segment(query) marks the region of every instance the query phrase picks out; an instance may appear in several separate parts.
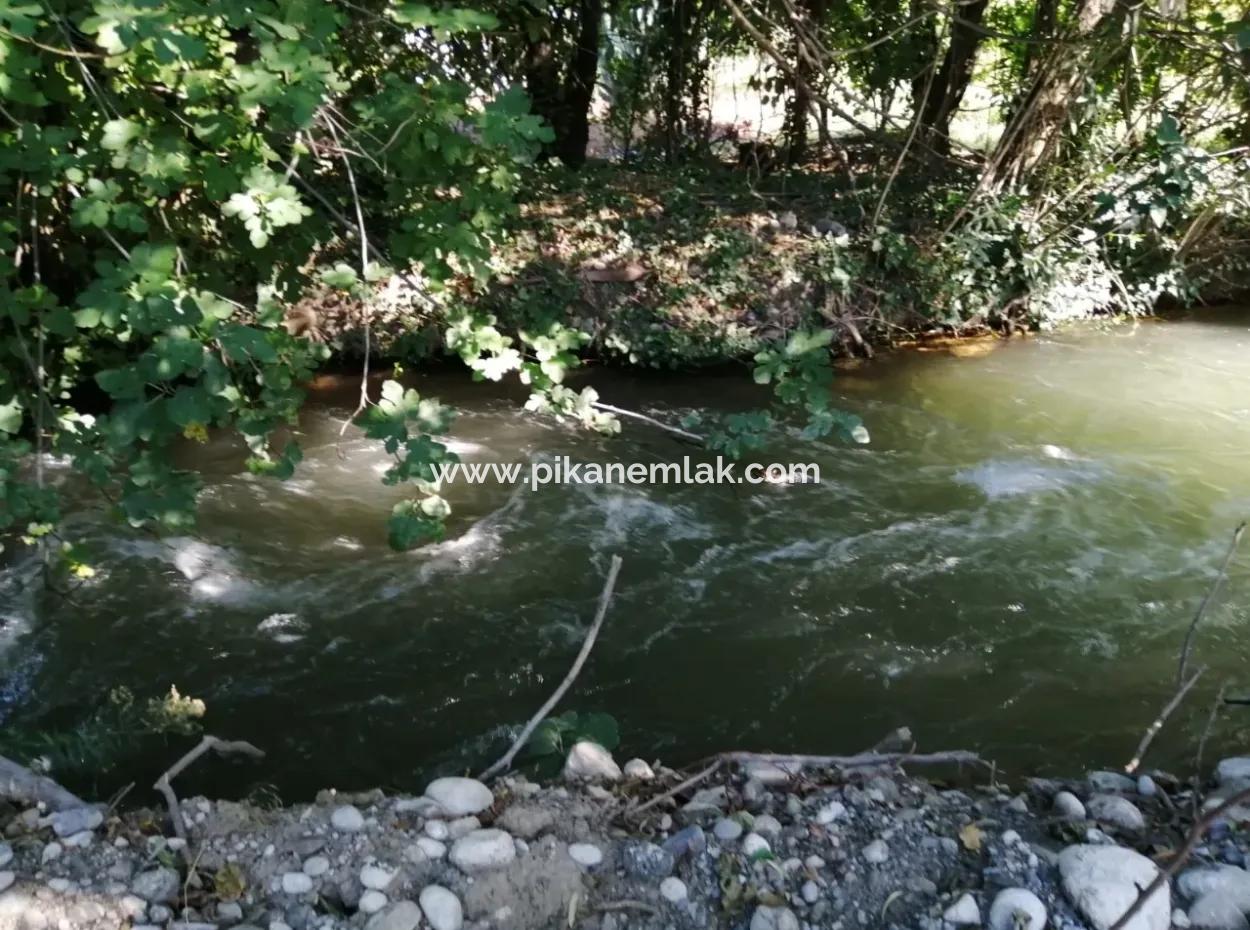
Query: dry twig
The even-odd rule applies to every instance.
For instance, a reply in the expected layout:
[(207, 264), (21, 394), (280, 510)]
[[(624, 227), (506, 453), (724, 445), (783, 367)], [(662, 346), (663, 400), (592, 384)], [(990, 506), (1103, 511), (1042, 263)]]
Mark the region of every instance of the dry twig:
[(1232, 796), (1217, 807), (1213, 808), (1194, 824), (1181, 849), (1165, 869), (1161, 869), (1159, 873), (1151, 883), (1141, 890), (1132, 904), (1108, 930), (1122, 930), (1127, 924), (1140, 910), (1152, 895), (1178, 873), (1209, 828), (1229, 810), (1250, 799), (1250, 787)]
[(1180, 655), (1177, 674), (1177, 687), (1185, 680), (1185, 674), (1194, 635), (1198, 626), (1215, 594), (1226, 577), (1230, 565), (1234, 557), (1247, 524), (1243, 521), (1235, 529), (1225, 558), (1214, 580), (1199, 605), (1185, 636)]
[(630, 816), (639, 814), (684, 791), (704, 780), (717, 771), (723, 764), (723, 760), (718, 757), (711, 765), (672, 788), (652, 798), (645, 803), (629, 809), (624, 812), (624, 816)]
[(519, 751), (526, 743), (539, 724), (543, 721), (565, 694), (581, 670), (590, 653), (605, 618), (622, 561), (619, 556), (613, 555), (595, 616), (581, 649), (570, 670), (556, 690), (528, 722), (503, 756), (478, 776), (484, 780), (508, 768)]
[[(153, 787), (163, 795), (167, 803), (175, 833), (181, 839), (186, 840), (186, 831), (179, 808), (177, 797), (170, 782), (211, 749), (221, 755), (244, 754), (257, 758), (263, 758), (265, 753), (246, 741), (225, 741), (211, 735), (205, 735), (199, 743), (185, 754), (158, 778)], [(184, 856), (188, 848), (184, 846)]]
[(1131, 760), (1126, 765), (1124, 771), (1128, 774), (1133, 774), (1140, 765), (1144, 755), (1152, 741), (1168, 718), (1179, 705), (1206, 670), (1205, 666), (1197, 669), (1189, 679), (1179, 686), (1171, 699), (1144, 733)]

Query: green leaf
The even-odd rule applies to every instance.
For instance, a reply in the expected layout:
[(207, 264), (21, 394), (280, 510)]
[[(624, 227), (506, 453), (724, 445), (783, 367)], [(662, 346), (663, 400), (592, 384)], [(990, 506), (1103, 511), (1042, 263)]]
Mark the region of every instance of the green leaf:
[(11, 434), (16, 434), (21, 428), (23, 420), (23, 407), (18, 398), (14, 397), (4, 404), (0, 404), (0, 432)]
[(125, 148), (140, 132), (140, 125), (127, 119), (113, 119), (103, 125), (101, 144), (106, 150), (117, 151)]

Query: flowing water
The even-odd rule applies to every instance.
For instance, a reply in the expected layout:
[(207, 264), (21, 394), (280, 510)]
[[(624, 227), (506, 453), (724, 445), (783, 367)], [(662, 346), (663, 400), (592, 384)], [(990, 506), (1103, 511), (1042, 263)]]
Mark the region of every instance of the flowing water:
[[(262, 764), (205, 761), (189, 780), (218, 795), (269, 782), (287, 797), (306, 797), (319, 787), (416, 786), (430, 770), (475, 767), (501, 746), (502, 726), (525, 720), (564, 675), (583, 638), (611, 553), (625, 562), (606, 626), (565, 707), (609, 712), (620, 721), (624, 752), (684, 764), (721, 748), (842, 753), (866, 747), (895, 725), (909, 724), (925, 749), (975, 748), (1013, 773), (1121, 766), (1172, 689), (1179, 641), (1250, 500), (1250, 317), (1226, 313), (1206, 319), (1078, 329), (1004, 345), (978, 357), (909, 353), (838, 375), (839, 404), (861, 416), (873, 435), (869, 446), (789, 438), (768, 450), (763, 461), (819, 463), (819, 485), (452, 486), (447, 494), (455, 510), (446, 541), (401, 555), (386, 549), (384, 519), (401, 492), (378, 482), (388, 462), (380, 447), (338, 429), (355, 400), (353, 385), (319, 392), (299, 431), (307, 457), (296, 478), (281, 484), (242, 473), (237, 447), (221, 439), (187, 453), (207, 475), (198, 535), (162, 541), (128, 532), (85, 508), (70, 525), (92, 547), (99, 574), (67, 600), (37, 593), (28, 564), (9, 568), (0, 587), (0, 725), (62, 731), (87, 718), (119, 684), (143, 698), (177, 688), (206, 701), (208, 731), (255, 742), (270, 753)], [(413, 383), (460, 408), (453, 444), (465, 461), (672, 461), (692, 450), (664, 432), (627, 421), (623, 436), (605, 439), (523, 413), (520, 399), (443, 373)], [(1228, 677), (1250, 689), (1245, 663), (1250, 650), (1250, 551), (1203, 623), (1195, 658), (1212, 669), (1158, 741), (1156, 761), (1185, 771), (1217, 686)], [(596, 371), (588, 376), (610, 402), (674, 419), (691, 409), (747, 409), (763, 398), (742, 374), (642, 378)], [(101, 788), (160, 772), (184, 743), (143, 740), (117, 747)], [(1236, 748), (1246, 710), (1232, 709), (1216, 729), (1211, 753)]]

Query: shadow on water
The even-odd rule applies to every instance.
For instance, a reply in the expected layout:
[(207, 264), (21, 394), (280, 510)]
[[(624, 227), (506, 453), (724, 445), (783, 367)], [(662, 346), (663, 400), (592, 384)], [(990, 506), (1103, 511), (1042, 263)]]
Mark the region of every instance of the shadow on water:
[[(1250, 336), (1245, 316), (1070, 329), (972, 358), (909, 354), (840, 374), (840, 403), (863, 418), (874, 438), (866, 448), (786, 437), (763, 460), (819, 464), (820, 484), (750, 486), (451, 486), (454, 515), (447, 540), (404, 555), (386, 550), (384, 517), (402, 492), (379, 484), (385, 452), (340, 427), (355, 390), (322, 391), (298, 430), (307, 457), (295, 479), (279, 485), (238, 471), (238, 450), (222, 441), (194, 451), (207, 479), (199, 536), (159, 541), (128, 534), (85, 507), (71, 527), (96, 550), (100, 573), (72, 604), (19, 590), (13, 567), (0, 587), (0, 724), (52, 730), (74, 725), (119, 684), (144, 697), (176, 687), (207, 702), (209, 731), (259, 744), (270, 753), (263, 766), (208, 762), (186, 785), (226, 796), (268, 781), (293, 798), (323, 787), (414, 786), (434, 768), (467, 768), (481, 761), (501, 725), (523, 721), (553, 688), (578, 648), (611, 553), (626, 559), (608, 623), (567, 707), (610, 712), (620, 720), (625, 752), (684, 763), (721, 748), (847, 752), (872, 743), (889, 727), (910, 724), (926, 748), (973, 747), (1013, 772), (1121, 765), (1170, 690), (1178, 645), (1195, 603), (1215, 572), (1233, 525), (1250, 511)], [(522, 413), (519, 393), (494, 393), (443, 373), (415, 383), (460, 408), (453, 445), (466, 461), (673, 461), (691, 450), (662, 433), (627, 422), (623, 436), (606, 440)], [(1157, 762), (1185, 769), (1214, 688), (1245, 667), (1248, 575), (1243, 558), (1200, 638), (1199, 656), (1213, 671), (1158, 744)], [(692, 408), (748, 408), (761, 397), (740, 374), (637, 378), (597, 371), (588, 376), (611, 402), (667, 416)], [(99, 777), (101, 790), (160, 771), (178, 751), (147, 741), (125, 748), (116, 768)]]

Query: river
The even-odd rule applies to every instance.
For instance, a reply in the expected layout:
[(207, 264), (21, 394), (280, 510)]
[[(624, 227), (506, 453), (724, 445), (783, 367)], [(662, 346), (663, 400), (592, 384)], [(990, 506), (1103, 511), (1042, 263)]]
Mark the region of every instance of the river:
[[(206, 731), (252, 741), (269, 753), (264, 763), (200, 762), (186, 789), (239, 795), (265, 785), (288, 798), (308, 798), (317, 788), (417, 787), (430, 771), (477, 767), (499, 745), (501, 725), (521, 723), (556, 686), (582, 641), (611, 553), (625, 562), (604, 630), (565, 707), (616, 716), (625, 753), (685, 764), (722, 748), (840, 753), (868, 747), (893, 726), (910, 725), (923, 749), (974, 748), (1013, 774), (1121, 766), (1171, 691), (1178, 647), (1196, 605), (1222, 561), (1232, 529), (1250, 509), (1250, 318), (1227, 313), (1182, 321), (1080, 327), (1001, 345), (983, 354), (905, 353), (838, 374), (838, 404), (864, 418), (872, 443), (806, 442), (795, 433), (766, 451), (763, 461), (818, 463), (818, 485), (450, 486), (453, 511), (447, 540), (404, 554), (387, 550), (384, 519), (401, 492), (378, 481), (388, 459), (375, 443), (338, 431), (355, 398), (350, 384), (318, 390), (299, 430), (307, 459), (285, 484), (242, 473), (236, 444), (218, 438), (187, 453), (207, 475), (197, 536), (158, 540), (109, 523), (100, 507), (82, 507), (67, 529), (85, 543), (99, 572), (69, 599), (40, 593), (24, 560), (0, 577), (0, 725), (62, 732), (87, 718), (117, 685), (144, 699), (176, 688), (207, 703)], [(466, 461), (673, 461), (691, 450), (668, 434), (631, 421), (612, 439), (524, 413), (521, 395), (472, 384), (458, 372), (414, 378), (413, 385), (459, 408), (452, 445)], [(1157, 742), (1154, 760), (1186, 774), (1216, 688), (1228, 678), (1247, 688), (1250, 551), (1239, 560), (1200, 631), (1195, 660), (1212, 668)], [(744, 375), (636, 376), (598, 370), (585, 375), (607, 401), (673, 420), (694, 409), (749, 409), (763, 397)], [(159, 773), (187, 739), (123, 741), (76, 783), (101, 792)], [(1211, 753), (1240, 747), (1250, 710), (1232, 707), (1215, 728)]]

